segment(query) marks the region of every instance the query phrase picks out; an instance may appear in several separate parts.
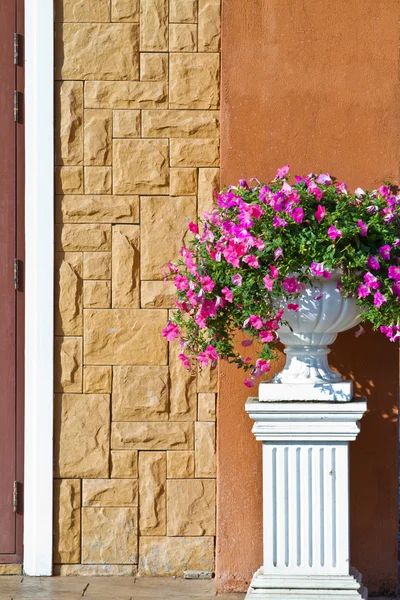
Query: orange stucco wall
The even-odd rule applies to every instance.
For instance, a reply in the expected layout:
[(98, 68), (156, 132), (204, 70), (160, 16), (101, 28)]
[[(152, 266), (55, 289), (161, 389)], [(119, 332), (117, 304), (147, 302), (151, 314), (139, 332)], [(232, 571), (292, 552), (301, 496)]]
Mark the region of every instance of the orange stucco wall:
[[(225, 0), (223, 5), (222, 60), (222, 183), (234, 183), (241, 177), (273, 178), (277, 167), (289, 162), (295, 174), (323, 169), (354, 186), (374, 187), (383, 179), (399, 182), (399, 84), (398, 71), (400, 6), (398, 0), (337, 0), (333, 3), (320, 0)], [(351, 540), (352, 563), (361, 571), (371, 593), (393, 593), (397, 583), (397, 481), (398, 347), (378, 334), (366, 335), (356, 340), (352, 331), (341, 335), (334, 347), (331, 361), (342, 373), (355, 379), (357, 392), (368, 396), (368, 413), (362, 421), (361, 435), (351, 448)], [(220, 374), (220, 391), (218, 413), (218, 464), (217, 587), (221, 590), (245, 590), (254, 570), (261, 565), (261, 450), (251, 434), (251, 423), (243, 409), (248, 392), (242, 385), (243, 375), (233, 367), (222, 364)]]

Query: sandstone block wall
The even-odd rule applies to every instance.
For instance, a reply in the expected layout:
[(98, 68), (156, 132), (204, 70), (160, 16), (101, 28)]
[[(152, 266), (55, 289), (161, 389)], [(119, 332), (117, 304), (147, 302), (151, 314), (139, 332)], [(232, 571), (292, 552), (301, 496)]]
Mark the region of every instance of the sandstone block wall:
[(184, 569), (213, 570), (215, 523), (215, 428), (216, 372), (186, 373), (177, 362), (177, 347), (170, 349), (160, 334), (173, 305), (173, 284), (163, 284), (162, 266), (178, 257), (180, 248), (186, 239), (188, 222), (210, 207), (213, 189), (219, 186), (220, 0), (56, 0), (55, 46), (56, 50), (55, 223), (56, 270), (55, 371), (55, 528), (54, 551), (55, 572), (63, 574), (103, 574), (182, 575)]

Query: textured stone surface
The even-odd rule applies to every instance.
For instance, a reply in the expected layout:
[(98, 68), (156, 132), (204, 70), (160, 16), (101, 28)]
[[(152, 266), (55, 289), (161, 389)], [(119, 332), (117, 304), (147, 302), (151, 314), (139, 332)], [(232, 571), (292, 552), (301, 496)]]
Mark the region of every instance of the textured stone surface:
[(113, 178), (114, 192), (122, 194), (169, 194), (169, 149), (168, 140), (156, 139), (116, 139), (113, 143)]
[(161, 337), (161, 331), (167, 321), (167, 311), (155, 309), (147, 310), (124, 309), (104, 310), (86, 310), (84, 322), (84, 355), (86, 364), (125, 365), (167, 365), (167, 341)]
[(137, 366), (116, 366), (113, 370), (113, 381), (112, 412), (114, 421), (159, 421), (168, 419), (168, 367), (158, 366), (153, 367)]
[(54, 408), (55, 416), (54, 420), (55, 460), (55, 476), (68, 478), (87, 477), (108, 477), (109, 473), (108, 457), (109, 451), (109, 437), (110, 403), (108, 395), (91, 395), (66, 394), (56, 395)]
[(215, 423), (207, 422), (195, 422), (195, 476), (198, 478), (212, 478), (216, 476), (215, 440)]
[(190, 479), (174, 480), (170, 479), (167, 483), (167, 510), (168, 514), (167, 533), (170, 536), (194, 536), (215, 535), (215, 481), (210, 479), (201, 480), (197, 479)]
[(54, 560), (55, 563), (80, 563), (80, 542), (81, 524), (80, 516), (81, 502), (80, 481), (76, 479), (54, 479), (54, 486)]
[(84, 186), (85, 188), (85, 194), (112, 194), (112, 171), (111, 167), (89, 166), (85, 168), (84, 176), (85, 180)]
[(140, 0), (111, 0), (111, 21), (116, 22), (139, 22), (139, 8)]
[(83, 168), (78, 166), (65, 166), (63, 167), (55, 167), (55, 190), (56, 194), (83, 194), (83, 183), (84, 179), (83, 172)]
[(7, 575), (21, 575), (22, 573), (22, 565), (20, 564), (1, 564), (0, 567), (0, 576)]
[(193, 168), (172, 168), (170, 171), (170, 195), (174, 196), (197, 195), (197, 169)]
[(184, 368), (178, 356), (181, 350), (177, 341), (170, 345), (169, 365), (170, 373), (170, 418), (177, 421), (193, 421), (196, 419), (197, 405), (196, 380), (196, 372)]
[(198, 215), (201, 216), (206, 212), (212, 210), (214, 197), (212, 192), (220, 190), (220, 172), (219, 168), (204, 168), (199, 170), (198, 177)]
[(167, 79), (168, 75), (168, 53), (144, 53), (140, 53), (140, 76), (142, 81), (163, 81)]
[(145, 81), (141, 82), (119, 82), (95, 81), (85, 83), (85, 107), (90, 108), (135, 109), (165, 107), (168, 100), (168, 89), (165, 83), (161, 82), (150, 82)]
[(134, 479), (138, 477), (138, 451), (134, 450), (113, 450), (111, 453), (111, 478), (123, 478)]
[(112, 425), (112, 449), (119, 449), (156, 450), (172, 450), (170, 449), (182, 450), (193, 449), (193, 423), (179, 422), (114, 422)]
[(172, 23), (197, 23), (197, 0), (170, 0), (170, 8), (169, 21)]
[(85, 280), (83, 288), (83, 308), (111, 308), (111, 286), (109, 281), (105, 280)]
[(175, 304), (174, 300), (176, 293), (176, 289), (172, 281), (162, 282), (164, 281), (141, 281), (141, 308), (174, 308)]
[(171, 24), (169, 27), (169, 48), (170, 52), (195, 52), (197, 49), (197, 24)]
[(129, 225), (115, 225), (112, 230), (112, 304), (114, 308), (140, 308), (140, 259), (139, 255), (140, 243), (140, 230), (139, 226)]
[(199, 52), (218, 52), (220, 48), (220, 31), (221, 27), (220, 18), (221, 6), (220, 8), (221, 0), (199, 0), (198, 29), (198, 48)]
[(140, 0), (140, 51), (164, 51), (168, 50), (168, 0)]
[(217, 367), (212, 368), (210, 367), (203, 367), (198, 369), (197, 384), (197, 391), (204, 393), (213, 392), (217, 392), (218, 376), (218, 371)]
[(89, 394), (106, 394), (111, 393), (112, 371), (112, 366), (98, 366), (86, 365), (83, 371), (84, 375), (83, 392)]
[(140, 115), (140, 110), (113, 110), (113, 138), (133, 138), (140, 137), (141, 120)]
[(139, 531), (141, 535), (166, 535), (166, 452), (139, 452), (139, 481), (140, 503)]
[(170, 140), (170, 162), (171, 166), (191, 167), (200, 167), (215, 166), (219, 164), (219, 141), (216, 139), (189, 139), (179, 138)]
[(181, 138), (187, 137), (202, 138), (218, 138), (219, 132), (219, 122), (220, 120), (218, 111), (208, 111), (198, 110), (194, 111), (186, 110), (143, 110), (142, 117), (143, 136), (147, 137), (168, 138), (174, 137)]
[(192, 197), (179, 197), (169, 198), (155, 196), (141, 198), (141, 278), (145, 280), (159, 280), (163, 279), (162, 267), (170, 261), (174, 262), (178, 259), (181, 247), (185, 245), (190, 235), (188, 228), (188, 223), (196, 219), (196, 200)]
[(137, 533), (138, 529), (137, 508), (115, 507), (100, 508), (86, 507), (82, 509), (82, 563), (95, 564), (135, 564), (138, 560), (138, 552)]
[(113, 507), (138, 506), (138, 485), (136, 479), (83, 479), (82, 484), (82, 505), (96, 507)]
[(57, 222), (71, 223), (109, 223), (122, 222), (129, 223), (138, 222), (139, 216), (139, 196), (92, 195), (65, 195), (56, 197), (56, 218)]
[(55, 392), (82, 392), (82, 337), (55, 337)]
[(198, 421), (206, 421), (211, 422), (216, 420), (216, 393), (198, 393)]
[(94, 279), (98, 280), (105, 279), (111, 279), (111, 252), (85, 252), (83, 255), (83, 279)]
[(63, 25), (55, 24), (55, 65), (56, 79), (85, 80), (135, 80), (139, 78), (139, 54), (138, 50), (139, 34), (139, 24), (127, 23), (64, 23)]
[(109, 0), (55, 0), (54, 6), (55, 10), (55, 22), (107, 22), (110, 18), (110, 4)]
[(192, 451), (167, 451), (167, 477), (171, 479), (180, 479), (193, 478), (195, 469), (194, 452)]
[(53, 576), (71, 576), (75, 577), (78, 576), (82, 577), (99, 576), (104, 576), (108, 577), (113, 576), (135, 577), (137, 573), (137, 569), (136, 565), (109, 565), (55, 565), (53, 571)]
[(67, 252), (65, 253), (57, 253), (55, 260), (55, 292), (56, 296), (55, 313), (55, 335), (61, 335), (72, 336), (81, 335), (83, 326), (82, 311), (82, 253)]
[(199, 53), (195, 54), (187, 53), (170, 54), (169, 70), (170, 76), (170, 89), (169, 94), (170, 108), (209, 109), (217, 109), (219, 106), (219, 65), (220, 61), (219, 54), (213, 54)]
[(81, 165), (83, 162), (83, 83), (79, 81), (66, 81), (61, 83), (57, 82), (55, 84), (55, 161), (57, 165)]
[(84, 165), (98, 166), (111, 165), (111, 150), (112, 128), (112, 111), (103, 109), (86, 109), (84, 112)]
[(147, 576), (154, 577), (170, 577), (174, 576), (179, 577), (183, 577), (184, 571), (188, 570), (213, 572), (214, 568), (214, 537), (140, 537), (139, 556), (139, 575), (143, 577)]
[(111, 250), (111, 225), (95, 224), (67, 224), (55, 226), (55, 238), (56, 250), (61, 251), (63, 250), (71, 252), (78, 251), (104, 251)]

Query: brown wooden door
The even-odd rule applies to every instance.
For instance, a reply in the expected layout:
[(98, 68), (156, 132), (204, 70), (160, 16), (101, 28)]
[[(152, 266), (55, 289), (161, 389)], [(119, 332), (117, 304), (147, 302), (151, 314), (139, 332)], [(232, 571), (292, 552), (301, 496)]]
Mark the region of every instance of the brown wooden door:
[(14, 97), (16, 91), (22, 101), (23, 79), (21, 57), (17, 58), (15, 54), (14, 36), (18, 31), (22, 17), (17, 0), (1, 0), (0, 5), (0, 562), (20, 562), (22, 555), (22, 538), (21, 507), (14, 507), (15, 489), (20, 496), (22, 492), (22, 426), (21, 403), (19, 396), (22, 389), (21, 372), (19, 374), (21, 350), (19, 341), (21, 325), (19, 317), (22, 313), (20, 294), (15, 288), (14, 277), (15, 259), (22, 259), (23, 249), (19, 230), (23, 220), (20, 211), (23, 188), (21, 159), (23, 150), (21, 146), (23, 128), (18, 116), (14, 114)]

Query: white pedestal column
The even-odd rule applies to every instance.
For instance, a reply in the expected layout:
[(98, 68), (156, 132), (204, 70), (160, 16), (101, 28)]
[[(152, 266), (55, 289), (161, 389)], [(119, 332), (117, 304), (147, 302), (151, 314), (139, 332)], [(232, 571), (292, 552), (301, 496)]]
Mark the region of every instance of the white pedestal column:
[(255, 573), (245, 600), (283, 600), (366, 599), (369, 593), (361, 584), (361, 576), (349, 566), (349, 482), (348, 449), (349, 442), (355, 440), (359, 431), (359, 421), (367, 408), (364, 400), (345, 403), (299, 402), (263, 402), (251, 397), (246, 404), (246, 411), (254, 422), (253, 433), (263, 444), (263, 566)]

